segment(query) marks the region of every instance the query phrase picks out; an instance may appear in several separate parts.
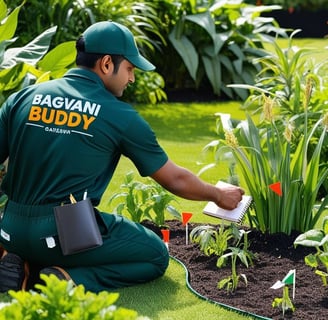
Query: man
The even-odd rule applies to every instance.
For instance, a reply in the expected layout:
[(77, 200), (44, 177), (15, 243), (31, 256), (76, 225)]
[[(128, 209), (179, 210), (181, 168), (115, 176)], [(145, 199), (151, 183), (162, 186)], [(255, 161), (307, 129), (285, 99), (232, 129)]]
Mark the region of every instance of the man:
[(0, 164), (9, 158), (7, 174), (1, 187), (9, 198), (0, 226), (0, 241), (7, 254), (0, 260), (0, 292), (25, 287), (27, 275), (26, 260), (31, 265), (39, 267), (40, 273), (57, 275), (60, 279), (71, 279), (77, 284), (83, 284), (87, 290), (96, 292), (146, 282), (163, 275), (168, 265), (169, 259), (167, 248), (159, 237), (147, 229), (118, 215), (99, 212), (95, 210), (104, 245), (94, 249), (71, 255), (63, 255), (58, 240), (53, 208), (67, 201), (71, 193), (79, 201), (86, 189), (94, 206), (98, 205), (102, 195), (112, 177), (121, 155), (131, 159), (142, 176), (149, 176), (175, 195), (193, 200), (213, 201), (225, 209), (234, 209), (242, 197), (243, 192), (239, 187), (218, 188), (202, 181), (189, 171), (174, 164), (159, 145), (151, 128), (130, 105), (118, 100), (127, 86), (134, 82), (134, 68), (146, 71), (154, 70), (154, 66), (139, 53), (132, 34), (125, 26), (114, 22), (99, 22), (89, 27), (76, 43), (77, 52), (76, 63), (78, 67), (67, 72), (63, 78), (30, 86), (9, 97), (0, 110)]

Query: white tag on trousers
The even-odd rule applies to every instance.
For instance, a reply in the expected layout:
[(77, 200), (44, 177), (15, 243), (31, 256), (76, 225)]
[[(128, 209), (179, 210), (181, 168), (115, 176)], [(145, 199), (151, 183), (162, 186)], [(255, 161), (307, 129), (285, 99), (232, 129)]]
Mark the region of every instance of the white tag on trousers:
[(47, 236), (46, 241), (48, 248), (54, 248), (56, 246), (55, 239), (52, 237), (48, 237)]

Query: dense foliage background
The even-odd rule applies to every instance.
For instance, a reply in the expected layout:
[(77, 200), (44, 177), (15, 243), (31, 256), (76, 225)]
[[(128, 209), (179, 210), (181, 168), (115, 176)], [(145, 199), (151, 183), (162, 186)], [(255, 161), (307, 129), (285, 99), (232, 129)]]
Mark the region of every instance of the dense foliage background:
[(22, 47), (48, 29), (56, 26), (56, 32), (52, 35), (49, 50), (67, 41), (75, 41), (85, 28), (96, 21), (113, 20), (122, 23), (131, 29), (135, 36), (141, 52), (155, 63), (157, 70), (152, 74), (138, 73), (136, 86), (127, 90), (124, 98), (138, 102), (155, 102), (165, 100), (167, 92), (188, 88), (198, 90), (206, 89), (213, 97), (233, 99), (246, 99), (247, 90), (226, 87), (234, 82), (252, 83), (254, 76), (259, 70), (259, 66), (252, 59), (264, 55), (263, 49), (265, 42), (274, 41), (269, 37), (277, 35), (287, 36), (273, 18), (261, 17), (262, 13), (277, 9), (277, 7), (248, 5), (242, 0), (212, 1), (196, 1), (184, 0), (180, 1), (164, 0), (149, 1), (145, 0), (136, 2), (129, 0), (123, 2), (118, 0), (101, 1), (89, 0), (47, 0), (43, 1), (27, 0), (23, 2), (18, 0), (7, 0), (7, 14), (20, 7), (16, 29), (14, 45)]

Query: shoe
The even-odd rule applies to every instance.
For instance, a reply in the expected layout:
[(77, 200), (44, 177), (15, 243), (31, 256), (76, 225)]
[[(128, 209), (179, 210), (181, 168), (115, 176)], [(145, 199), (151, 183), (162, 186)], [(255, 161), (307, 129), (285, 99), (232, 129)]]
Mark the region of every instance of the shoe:
[(17, 255), (13, 253), (5, 253), (5, 255), (1, 258), (0, 263), (0, 292), (3, 293), (9, 290), (13, 290), (17, 291), (21, 290), (25, 290), (26, 286), (28, 273), (27, 264)]
[(56, 276), (59, 280), (64, 280), (68, 281), (72, 279), (71, 278), (67, 272), (63, 269), (59, 267), (55, 266), (51, 267), (49, 267), (43, 268), (40, 272), (40, 274), (44, 274), (48, 276), (52, 274)]

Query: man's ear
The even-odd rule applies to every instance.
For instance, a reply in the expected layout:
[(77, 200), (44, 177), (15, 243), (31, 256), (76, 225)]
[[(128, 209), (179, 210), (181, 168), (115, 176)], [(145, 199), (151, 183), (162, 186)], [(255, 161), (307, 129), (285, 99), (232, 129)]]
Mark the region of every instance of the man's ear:
[(105, 74), (112, 73), (113, 71), (113, 67), (114, 67), (112, 59), (110, 55), (105, 55), (100, 59), (99, 60), (99, 67), (101, 71)]

